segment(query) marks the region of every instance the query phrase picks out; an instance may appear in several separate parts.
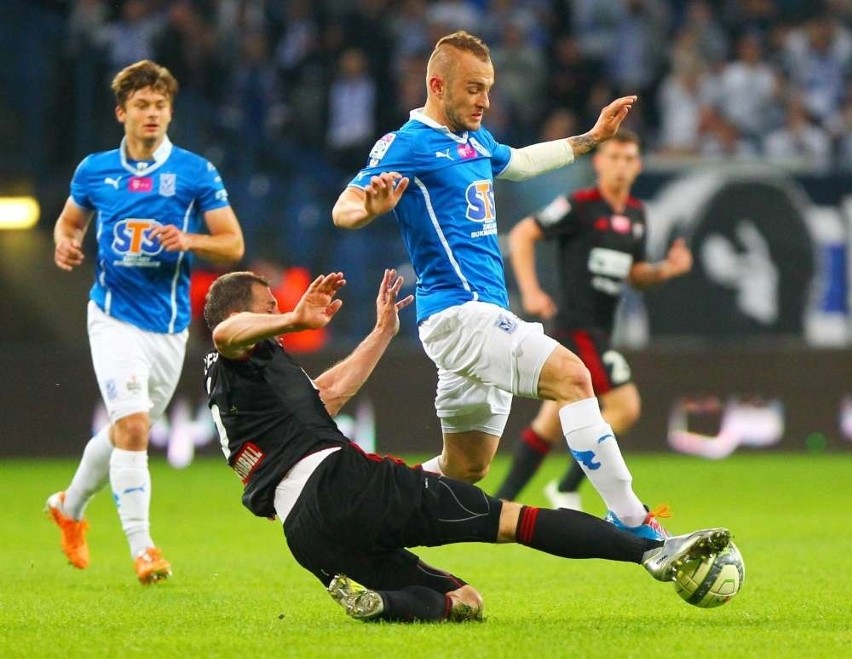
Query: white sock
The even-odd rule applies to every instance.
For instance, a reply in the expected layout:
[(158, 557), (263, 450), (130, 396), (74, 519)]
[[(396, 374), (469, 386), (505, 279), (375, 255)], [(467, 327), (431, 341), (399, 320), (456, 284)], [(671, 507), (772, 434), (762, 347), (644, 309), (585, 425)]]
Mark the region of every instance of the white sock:
[(154, 546), (150, 533), (149, 513), (151, 497), (151, 484), (147, 451), (131, 451), (115, 448), (110, 459), (110, 481), (121, 524), (129, 543), (132, 556), (135, 557), (146, 548)]
[(645, 508), (632, 489), (632, 477), (626, 465), (611, 427), (603, 420), (597, 398), (587, 398), (564, 406), (558, 411), (565, 437), (572, 454), (581, 466), (589, 480), (599, 493), (608, 508), (627, 526), (636, 526), (643, 522), (646, 516)]
[(440, 464), (440, 460), (441, 456), (439, 455), (422, 463), (422, 467), (424, 471), (432, 472), (442, 476), (444, 475), (441, 469)]
[(77, 520), (82, 519), (86, 506), (94, 495), (107, 483), (109, 478), (110, 458), (113, 448), (109, 438), (109, 423), (88, 441), (79, 464), (70, 484), (66, 490), (64, 502), (62, 507), (65, 515)]

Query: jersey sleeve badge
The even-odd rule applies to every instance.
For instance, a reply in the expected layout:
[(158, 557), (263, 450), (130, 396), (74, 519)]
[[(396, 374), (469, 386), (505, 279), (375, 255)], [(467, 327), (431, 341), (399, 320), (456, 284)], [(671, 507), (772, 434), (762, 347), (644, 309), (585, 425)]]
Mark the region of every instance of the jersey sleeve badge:
[(388, 133), (381, 137), (374, 145), (369, 154), (369, 158), (372, 165), (372, 161), (376, 161), (376, 164), (384, 157), (396, 136), (392, 133)]

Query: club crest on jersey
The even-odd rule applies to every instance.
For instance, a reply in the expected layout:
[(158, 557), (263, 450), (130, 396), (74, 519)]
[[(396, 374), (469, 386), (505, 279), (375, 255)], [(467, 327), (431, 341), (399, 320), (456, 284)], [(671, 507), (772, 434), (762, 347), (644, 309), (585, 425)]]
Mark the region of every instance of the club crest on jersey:
[(176, 192), (176, 174), (172, 173), (164, 173), (160, 175), (159, 184), (159, 195), (168, 197), (174, 196)]
[(464, 160), (470, 159), (476, 157), (477, 154), (475, 149), (469, 144), (459, 144), (457, 147), (457, 151), (460, 157)]
[(138, 193), (149, 192), (153, 190), (153, 179), (149, 177), (133, 177), (129, 180), (128, 187), (129, 191)]
[(613, 215), (611, 218), (611, 226), (614, 232), (625, 234), (630, 232), (631, 224), (629, 217), (622, 215)]
[(377, 161), (376, 164), (384, 157), (395, 138), (395, 134), (389, 133), (380, 138), (374, 145), (368, 156), (372, 165), (373, 160)]
[[(122, 258), (125, 264), (142, 265), (142, 261), (148, 261), (150, 257), (160, 253), (163, 249), (161, 243), (150, 235), (151, 230), (162, 225), (158, 221), (151, 219), (127, 218), (117, 223), (114, 230), (113, 250)], [(151, 265), (159, 265), (155, 263)]]
[(492, 180), (479, 180), (471, 183), (466, 189), (465, 194), (467, 203), (466, 216), (469, 220), (481, 223), (488, 222), (492, 222), (496, 220), (496, 210), (493, 185)]

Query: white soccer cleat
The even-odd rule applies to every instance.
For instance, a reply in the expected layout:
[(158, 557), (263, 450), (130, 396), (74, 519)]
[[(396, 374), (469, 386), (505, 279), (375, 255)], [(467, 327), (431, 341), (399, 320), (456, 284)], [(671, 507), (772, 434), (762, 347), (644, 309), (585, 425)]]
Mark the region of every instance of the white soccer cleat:
[(563, 492), (558, 489), (558, 484), (556, 480), (549, 481), (544, 489), (544, 493), (553, 508), (561, 508), (579, 511), (582, 511), (581, 498), (579, 492)]
[(724, 528), (712, 528), (696, 531), (687, 535), (671, 536), (665, 539), (663, 546), (647, 551), (643, 557), (642, 564), (653, 577), (660, 581), (674, 581), (678, 568), (688, 560), (701, 559), (724, 550), (730, 543), (731, 534), (729, 530)]
[(384, 609), (384, 602), (378, 593), (365, 587), (344, 575), (337, 575), (332, 580), (327, 589), (332, 598), (343, 607), (349, 616), (361, 620), (370, 620), (380, 615)]

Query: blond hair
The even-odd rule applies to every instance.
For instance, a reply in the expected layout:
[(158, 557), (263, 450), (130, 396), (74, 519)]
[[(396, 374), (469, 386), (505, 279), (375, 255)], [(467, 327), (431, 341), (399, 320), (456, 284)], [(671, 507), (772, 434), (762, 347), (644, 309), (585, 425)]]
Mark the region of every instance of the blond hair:
[(463, 30), (460, 30), (445, 36), (438, 40), (429, 58), (427, 65), (427, 77), (436, 68), (446, 71), (451, 63), (448, 48), (470, 53), (483, 62), (490, 60), (490, 51), (487, 45), (479, 38)]

